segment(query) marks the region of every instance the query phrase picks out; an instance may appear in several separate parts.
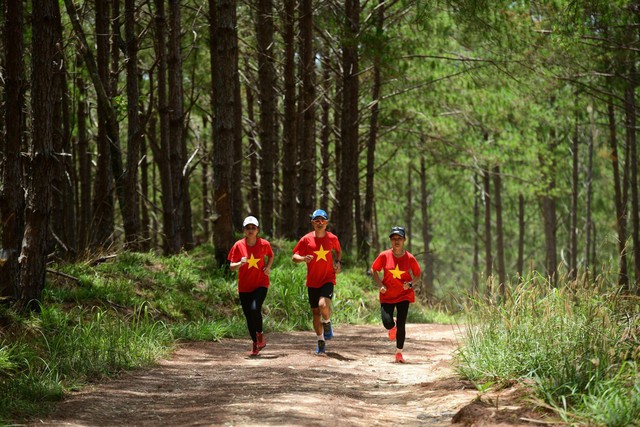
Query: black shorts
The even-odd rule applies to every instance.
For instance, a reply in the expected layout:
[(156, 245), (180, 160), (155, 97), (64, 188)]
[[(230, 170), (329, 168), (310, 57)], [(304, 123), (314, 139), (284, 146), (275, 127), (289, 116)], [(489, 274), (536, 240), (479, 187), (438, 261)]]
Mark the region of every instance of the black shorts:
[(319, 308), (319, 301), (320, 297), (329, 298), (327, 299), (332, 299), (333, 295), (334, 285), (333, 283), (327, 283), (318, 288), (314, 288), (308, 287), (307, 290), (308, 290), (309, 302), (311, 308)]

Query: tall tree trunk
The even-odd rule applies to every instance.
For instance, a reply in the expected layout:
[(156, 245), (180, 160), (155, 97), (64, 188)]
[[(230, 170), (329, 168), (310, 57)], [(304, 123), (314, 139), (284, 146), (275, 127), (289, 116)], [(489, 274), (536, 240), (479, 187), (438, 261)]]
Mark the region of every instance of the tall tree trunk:
[(435, 274), (434, 267), (434, 261), (433, 256), (430, 250), (430, 244), (432, 239), (431, 234), (430, 217), (428, 213), (429, 196), (429, 192), (427, 188), (427, 179), (426, 164), (424, 156), (421, 156), (420, 163), (421, 200), (422, 229), (421, 230), (423, 238), (424, 250), (423, 265), (424, 263), (423, 280), (423, 286), (427, 301), (431, 302), (435, 294), (434, 281)]
[(626, 257), (626, 217), (625, 204), (623, 198), (623, 191), (619, 169), (619, 163), (617, 133), (615, 119), (615, 113), (613, 101), (610, 98), (608, 106), (609, 140), (611, 151), (611, 158), (613, 173), (614, 195), (616, 211), (618, 238), (619, 271), (618, 276), (618, 285), (624, 288), (628, 288), (628, 277)]
[[(370, 123), (367, 151), (366, 178), (365, 189), (365, 199), (363, 215), (363, 241), (358, 244), (360, 252), (360, 258), (369, 264), (369, 255), (372, 238), (372, 226), (373, 204), (375, 161), (375, 154), (379, 123), (378, 123), (380, 108), (379, 103), (380, 103), (382, 83), (381, 62), (381, 53), (379, 49), (374, 50), (373, 65), (373, 80)], [(381, 41), (384, 34), (385, 12), (385, 0), (379, 0), (376, 10), (376, 38)]]
[[(554, 174), (555, 165), (551, 163), (547, 169), (550, 170), (549, 175), (542, 177), (547, 181), (547, 185), (545, 189), (545, 194), (541, 196), (542, 214), (544, 227), (545, 243), (545, 273), (551, 284), (555, 285), (557, 282), (557, 243), (556, 233), (557, 225), (556, 199), (554, 193), (556, 185)], [(554, 151), (555, 142), (549, 148), (551, 153)], [(541, 159), (543, 165), (545, 160)], [(554, 134), (551, 138), (555, 138)]]
[[(406, 206), (404, 215), (405, 217), (405, 222), (404, 226), (408, 235), (412, 237), (412, 216), (414, 208), (413, 203), (413, 198), (412, 183), (413, 179), (412, 172), (412, 165), (409, 161), (406, 166), (407, 171), (406, 198)], [(407, 249), (410, 253), (412, 250), (412, 238), (407, 243)]]
[(257, 11), (256, 32), (258, 56), (258, 81), (260, 101), (260, 128), (261, 158), (261, 214), (260, 223), (262, 232), (271, 237), (274, 233), (273, 225), (274, 203), (274, 162), (275, 156), (274, 149), (276, 145), (276, 110), (275, 75), (273, 49), (274, 30), (273, 23), (273, 5), (272, 0), (257, 0)]
[(482, 201), (481, 195), (482, 191), (481, 191), (478, 172), (474, 172), (474, 197), (473, 220), (473, 242), (474, 249), (473, 253), (471, 287), (471, 295), (477, 298), (479, 290), (479, 274), (480, 270), (479, 263), (480, 239), (480, 204)]
[(173, 190), (174, 218), (176, 234), (175, 248), (179, 250), (183, 248), (189, 249), (194, 245), (190, 223), (191, 218), (185, 217), (185, 212), (191, 212), (187, 207), (189, 200), (189, 176), (184, 172), (187, 154), (185, 138), (184, 111), (183, 104), (184, 100), (182, 62), (180, 41), (181, 33), (180, 0), (169, 0), (169, 31), (167, 64), (168, 68), (169, 108), (169, 134), (170, 146), (169, 150), (170, 158), (171, 177)]
[(296, 89), (295, 66), (295, 22), (296, 0), (284, 0), (284, 9), (282, 15), (283, 24), (284, 64), (284, 104), (282, 158), (282, 200), (280, 216), (279, 234), (288, 239), (294, 239), (297, 234), (297, 226), (296, 179), (290, 179), (297, 176), (297, 170), (296, 163), (298, 150), (296, 132)]
[[(330, 180), (329, 175), (331, 166), (330, 153), (330, 139), (332, 130), (331, 127), (330, 114), (331, 110), (330, 97), (331, 84), (330, 75), (330, 70), (328, 66), (323, 66), (322, 86), (323, 94), (321, 102), (321, 121), (320, 144), (321, 169), (320, 174), (322, 183), (325, 183), (321, 191), (319, 206), (323, 206), (329, 210), (329, 201), (330, 189), (329, 184)], [(329, 59), (325, 55), (325, 60)]]
[(123, 209), (123, 225), (125, 233), (125, 247), (135, 251), (141, 249), (140, 216), (140, 206), (138, 194), (138, 164), (140, 156), (143, 134), (140, 121), (139, 106), (139, 100), (140, 94), (138, 82), (138, 45), (136, 29), (135, 0), (125, 0), (125, 30), (127, 61), (126, 60), (127, 114), (128, 129), (127, 134), (127, 157), (124, 181), (125, 185), (125, 198), (126, 202)]
[(501, 174), (499, 164), (493, 167), (494, 193), (494, 197), (496, 220), (496, 245), (499, 285), (499, 291), (503, 301), (506, 297), (506, 273), (504, 249), (504, 232), (502, 215), (501, 184)]
[(518, 250), (516, 268), (518, 276), (522, 277), (524, 273), (524, 254), (525, 232), (525, 201), (524, 197), (521, 192), (518, 196)]
[(236, 0), (209, 0), (212, 73), (213, 79), (213, 93), (212, 97), (214, 117), (214, 193), (215, 207), (218, 217), (214, 225), (214, 256), (220, 266), (225, 265), (227, 255), (233, 244), (233, 229), (231, 215), (231, 196), (230, 192), (231, 168), (231, 154), (235, 136), (234, 130), (236, 110), (235, 86), (238, 82), (237, 45), (237, 33)]
[(358, 107), (359, 85), (358, 77), (359, 69), (358, 46), (358, 36), (360, 29), (360, 5), (359, 0), (345, 0), (345, 29), (342, 44), (343, 98), (341, 120), (341, 141), (342, 155), (340, 187), (338, 193), (338, 211), (336, 229), (341, 241), (342, 246), (345, 252), (349, 252), (352, 245), (353, 221), (353, 208), (355, 193), (358, 189), (359, 170), (358, 163)]
[(32, 116), (37, 118), (32, 125), (31, 155), (27, 182), (25, 228), (20, 257), (21, 270), (20, 291), (18, 306), (24, 309), (38, 309), (38, 302), (41, 298), (45, 283), (47, 256), (47, 245), (48, 225), (50, 217), (51, 187), (51, 170), (49, 166), (52, 160), (53, 138), (53, 124), (55, 95), (54, 82), (51, 78), (56, 68), (55, 59), (57, 52), (55, 33), (57, 0), (43, 0), (32, 10), (32, 67), (31, 88)]
[(590, 137), (588, 141), (587, 152), (586, 186), (585, 207), (585, 271), (589, 266), (590, 252), (590, 248), (596, 244), (592, 242), (591, 230), (592, 228), (591, 214), (592, 196), (593, 161), (594, 146), (596, 135), (596, 129), (592, 110), (590, 107), (590, 119), (592, 123)]
[(59, 64), (54, 75), (52, 76), (55, 99), (53, 125), (53, 149), (54, 161), (52, 165), (52, 180), (50, 184), (53, 188), (52, 195), (52, 205), (50, 229), (54, 239), (51, 243), (50, 251), (56, 250), (68, 259), (73, 259), (77, 252), (77, 231), (73, 185), (71, 179), (73, 175), (71, 138), (69, 128), (69, 107), (66, 74), (66, 63), (62, 46), (64, 45), (59, 5), (57, 3), (54, 8), (54, 35), (56, 39), (56, 64)]
[[(260, 208), (260, 190), (258, 177), (259, 175), (259, 147), (257, 131), (254, 112), (254, 100), (253, 89), (247, 84), (245, 88), (247, 103), (247, 111), (248, 123), (247, 135), (249, 143), (249, 151), (248, 155), (250, 163), (249, 164), (249, 213), (254, 216), (259, 216)], [(249, 71), (248, 65), (245, 72)]]
[[(577, 243), (578, 245), (577, 230), (578, 226), (577, 221), (578, 202), (579, 182), (579, 131), (578, 127), (579, 119), (579, 113), (577, 107), (574, 112), (574, 132), (572, 140), (572, 184), (571, 203), (569, 217), (569, 257), (568, 274), (570, 280), (575, 280), (577, 276), (577, 272), (578, 268), (577, 263)], [(577, 98), (575, 103), (578, 104)]]
[[(91, 175), (92, 153), (89, 146), (89, 140), (87, 128), (87, 124), (89, 117), (89, 109), (87, 101), (87, 91), (84, 79), (80, 76), (76, 77), (77, 97), (77, 146), (79, 189), (78, 199), (79, 241), (79, 250), (82, 251), (86, 249), (90, 243), (91, 231), (91, 220), (93, 216), (92, 210), (91, 183)], [(81, 62), (80, 57), (77, 62)]]
[[(95, 178), (93, 208), (94, 216), (91, 229), (93, 233), (92, 244), (93, 248), (107, 247), (113, 242), (115, 208), (114, 203), (114, 180), (111, 167), (111, 152), (109, 146), (107, 127), (107, 107), (100, 102), (98, 109), (97, 160), (97, 168)], [(95, 0), (96, 26), (97, 66), (100, 83), (103, 87), (108, 88), (109, 76), (109, 23), (108, 4), (101, 0)], [(106, 89), (107, 96), (110, 96), (109, 91)]]
[[(316, 187), (316, 181), (315, 176), (316, 172), (315, 115), (315, 54), (313, 42), (313, 11), (312, 0), (299, 0), (299, 14), (301, 69), (301, 78), (302, 82), (300, 102), (301, 115), (297, 117), (300, 121), (300, 135), (299, 139), (300, 145), (299, 174), (300, 190), (298, 194), (299, 199), (298, 208), (298, 222), (300, 227), (308, 227), (309, 221), (308, 215), (314, 210)], [(322, 209), (329, 209), (322, 205)]]
[(2, 179), (0, 183), (0, 224), (2, 224), (2, 244), (4, 251), (0, 253), (0, 297), (19, 298), (20, 268), (18, 260), (24, 229), (24, 214), (25, 202), (23, 189), (21, 152), (23, 147), (23, 111), (25, 103), (24, 34), (24, 6), (22, 1), (9, 1), (6, 6), (6, 15), (4, 31), (5, 58), (4, 63), (6, 68), (4, 109), (5, 141), (0, 146), (0, 158), (2, 162)]
[(636, 124), (636, 108), (635, 93), (637, 85), (637, 76), (635, 62), (637, 56), (637, 52), (630, 52), (632, 59), (630, 62), (631, 69), (628, 84), (625, 93), (625, 111), (627, 143), (629, 147), (630, 186), (631, 192), (631, 202), (629, 212), (631, 218), (632, 228), (631, 235), (632, 239), (634, 274), (634, 290), (636, 294), (640, 295), (640, 218), (638, 215), (638, 178), (637, 174), (638, 166)]
[[(236, 78), (234, 95), (236, 108), (234, 117), (235, 121), (234, 130), (235, 130), (233, 147), (231, 171), (232, 177), (243, 177), (243, 165), (244, 161), (243, 152), (243, 136), (242, 125), (243, 121), (241, 85), (238, 71)], [(232, 201), (232, 222), (235, 229), (241, 229), (245, 210), (242, 183), (242, 179), (232, 179), (230, 184)], [(277, 136), (276, 134), (273, 150), (274, 152), (273, 156), (274, 162), (277, 157)], [(235, 64), (239, 64), (239, 51), (237, 48), (235, 54)], [(277, 110), (277, 106), (273, 107)]]
[(166, 21), (164, 5), (164, 0), (155, 0), (155, 36), (154, 40), (157, 66), (157, 83), (159, 122), (159, 142), (154, 144), (155, 138), (150, 139), (153, 156), (159, 170), (162, 192), (164, 250), (165, 254), (175, 254), (180, 250), (181, 244), (179, 232), (180, 223), (175, 216), (175, 193), (171, 162), (170, 117), (170, 109), (167, 92), (167, 62), (166, 45), (167, 41), (166, 32)]
[(486, 294), (488, 298), (492, 297), (491, 283), (493, 272), (492, 268), (493, 264), (492, 253), (491, 213), (491, 199), (490, 184), (491, 180), (489, 167), (483, 170), (483, 195), (485, 211), (484, 224), (484, 235), (485, 257), (485, 279), (487, 287), (486, 290)]

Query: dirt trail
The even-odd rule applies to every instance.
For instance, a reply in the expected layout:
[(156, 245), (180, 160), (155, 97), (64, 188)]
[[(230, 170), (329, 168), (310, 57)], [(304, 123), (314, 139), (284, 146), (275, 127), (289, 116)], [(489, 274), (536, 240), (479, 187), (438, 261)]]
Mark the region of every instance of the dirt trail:
[(408, 324), (404, 354), (407, 364), (393, 363), (395, 345), (389, 341), (382, 326), (334, 326), (335, 337), (327, 343), (327, 357), (314, 356), (314, 337), (312, 332), (267, 333), (267, 346), (257, 358), (248, 357), (249, 340), (227, 339), (217, 343), (201, 342), (184, 344), (167, 360), (162, 360), (153, 368), (126, 373), (118, 378), (71, 394), (48, 419), (32, 421), (32, 425), (101, 426), (180, 426), (193, 425), (256, 426), (263, 425), (298, 426), (343, 425), (347, 426), (396, 425), (444, 426), (456, 422), (460, 425), (531, 425), (524, 420), (535, 417), (533, 413), (514, 405), (516, 395), (486, 396), (480, 401), (476, 400), (478, 393), (471, 384), (456, 377), (449, 364), (456, 347), (457, 326)]

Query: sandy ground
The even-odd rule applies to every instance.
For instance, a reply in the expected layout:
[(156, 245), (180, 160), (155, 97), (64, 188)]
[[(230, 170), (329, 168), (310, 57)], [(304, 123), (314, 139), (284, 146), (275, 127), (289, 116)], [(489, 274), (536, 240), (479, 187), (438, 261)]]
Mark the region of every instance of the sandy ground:
[(456, 337), (460, 333), (454, 325), (412, 324), (408, 326), (404, 353), (407, 364), (394, 363), (395, 343), (390, 342), (382, 326), (334, 325), (334, 338), (327, 343), (327, 357), (314, 356), (315, 341), (314, 332), (266, 333), (267, 346), (258, 357), (249, 357), (250, 340), (226, 339), (220, 342), (203, 342), (185, 343), (167, 360), (162, 360), (152, 368), (125, 373), (115, 379), (83, 389), (68, 396), (48, 418), (32, 421), (29, 425), (100, 426), (262, 426), (267, 425), (290, 426), (370, 426), (374, 425), (443, 426), (452, 424), (470, 426), (511, 426), (530, 425), (543, 418), (541, 414), (522, 407), (522, 390), (509, 389), (480, 396), (472, 384), (457, 377), (450, 364), (457, 345)]

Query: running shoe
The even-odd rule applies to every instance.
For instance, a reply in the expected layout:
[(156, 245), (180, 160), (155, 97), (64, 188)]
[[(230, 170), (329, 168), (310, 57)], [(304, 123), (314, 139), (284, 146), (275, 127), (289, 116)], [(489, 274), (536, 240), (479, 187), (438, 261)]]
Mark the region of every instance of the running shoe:
[(405, 363), (405, 361), (402, 355), (402, 353), (396, 353), (395, 356), (395, 362), (398, 363)]
[(330, 340), (333, 336), (333, 335), (331, 323), (329, 320), (329, 322), (323, 323), (323, 332), (325, 340)]
[[(397, 326), (394, 322), (394, 327), (388, 330), (388, 336), (391, 341), (395, 340), (396, 339), (397, 331)], [(394, 321), (395, 323), (395, 318)]]
[(258, 356), (259, 354), (260, 348), (259, 350), (258, 344), (257, 342), (253, 342), (252, 346), (252, 350), (250, 354), (250, 356)]
[(266, 341), (262, 332), (258, 332), (257, 335), (257, 343), (258, 347), (260, 350), (266, 347)]
[(326, 344), (324, 340), (318, 340), (318, 343), (315, 352), (316, 355), (326, 355)]

